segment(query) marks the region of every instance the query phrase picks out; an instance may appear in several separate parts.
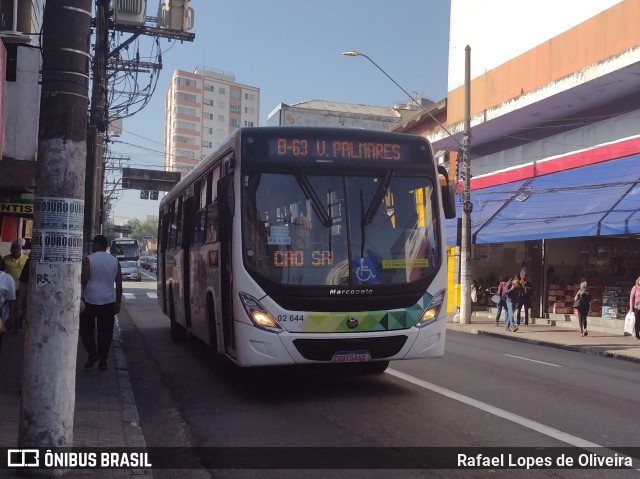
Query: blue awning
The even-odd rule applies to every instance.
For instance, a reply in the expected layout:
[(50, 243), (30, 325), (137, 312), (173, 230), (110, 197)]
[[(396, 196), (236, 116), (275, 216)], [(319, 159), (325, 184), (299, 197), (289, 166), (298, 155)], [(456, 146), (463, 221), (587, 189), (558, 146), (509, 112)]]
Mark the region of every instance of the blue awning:
[[(472, 243), (495, 243), (541, 239), (603, 235), (640, 234), (640, 155), (633, 155), (513, 182), (471, 191), (472, 211)], [(456, 244), (456, 220), (447, 220), (447, 245)], [(458, 216), (462, 210), (458, 200)]]

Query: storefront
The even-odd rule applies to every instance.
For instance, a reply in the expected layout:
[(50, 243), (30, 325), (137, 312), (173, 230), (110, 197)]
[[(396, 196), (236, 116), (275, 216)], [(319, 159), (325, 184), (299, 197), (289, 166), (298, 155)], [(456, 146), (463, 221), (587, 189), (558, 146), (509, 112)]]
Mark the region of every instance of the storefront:
[[(478, 177), (472, 179), (471, 197), (473, 205), (471, 218), (473, 277), (482, 286), (496, 284), (503, 274), (513, 277), (525, 264), (535, 287), (533, 317), (550, 317), (554, 315), (573, 315), (573, 298), (581, 281), (588, 281), (593, 300), (590, 316), (606, 319), (623, 319), (628, 309), (629, 292), (640, 272), (640, 137), (634, 137), (604, 145)], [(456, 222), (447, 222), (448, 244), (456, 243)]]

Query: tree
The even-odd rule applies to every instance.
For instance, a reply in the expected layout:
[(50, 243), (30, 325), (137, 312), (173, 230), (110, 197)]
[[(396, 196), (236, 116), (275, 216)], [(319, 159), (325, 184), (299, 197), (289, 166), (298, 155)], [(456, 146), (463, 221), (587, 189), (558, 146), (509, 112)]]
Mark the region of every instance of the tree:
[(129, 236), (139, 240), (145, 246), (149, 240), (155, 243), (157, 239), (158, 221), (158, 217), (151, 217), (144, 220), (134, 219), (128, 220), (127, 225), (131, 227), (131, 232)]

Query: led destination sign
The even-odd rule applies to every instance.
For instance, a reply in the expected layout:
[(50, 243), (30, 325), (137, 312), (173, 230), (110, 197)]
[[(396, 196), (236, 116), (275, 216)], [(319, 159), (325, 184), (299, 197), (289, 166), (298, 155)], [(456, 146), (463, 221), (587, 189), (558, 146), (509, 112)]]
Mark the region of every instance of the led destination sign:
[(387, 160), (392, 161), (408, 161), (410, 157), (410, 151), (408, 146), (403, 144), (369, 141), (361, 141), (330, 139), (302, 138), (275, 138), (269, 140), (269, 155), (282, 158), (287, 157), (317, 159)]

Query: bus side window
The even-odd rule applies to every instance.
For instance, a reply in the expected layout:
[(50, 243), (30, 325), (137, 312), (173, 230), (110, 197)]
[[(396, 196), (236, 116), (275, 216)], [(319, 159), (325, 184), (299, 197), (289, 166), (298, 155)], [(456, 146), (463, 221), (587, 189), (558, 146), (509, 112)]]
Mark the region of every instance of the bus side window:
[(183, 218), (182, 197), (176, 198), (176, 213), (172, 227), (172, 229), (175, 224), (175, 236), (176, 234), (175, 247), (180, 248), (182, 245), (182, 236)]
[(206, 243), (214, 243), (218, 241), (218, 204), (207, 205), (206, 214)]
[(206, 224), (206, 219), (205, 210), (200, 210), (196, 215), (194, 235), (193, 240), (193, 244), (202, 244), (205, 238)]

